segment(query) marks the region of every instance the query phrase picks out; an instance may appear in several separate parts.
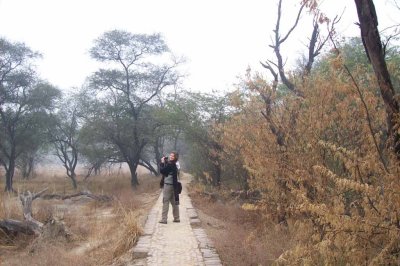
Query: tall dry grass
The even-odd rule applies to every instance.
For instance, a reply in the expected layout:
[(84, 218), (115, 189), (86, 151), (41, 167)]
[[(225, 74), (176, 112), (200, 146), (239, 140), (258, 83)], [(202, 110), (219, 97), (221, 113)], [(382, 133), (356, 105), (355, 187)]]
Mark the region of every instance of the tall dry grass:
[(18, 199), (13, 195), (11, 194), (5, 193), (1, 195), (0, 196), (1, 199), (0, 204), (0, 219), (21, 219), (22, 217), (22, 207)]
[(119, 230), (119, 236), (117, 237), (117, 241), (113, 251), (113, 258), (117, 258), (121, 256), (130, 250), (137, 242), (139, 238), (143, 231), (139, 224), (138, 213), (134, 211), (127, 211), (124, 209), (122, 209), (122, 222), (121, 224), (122, 230)]

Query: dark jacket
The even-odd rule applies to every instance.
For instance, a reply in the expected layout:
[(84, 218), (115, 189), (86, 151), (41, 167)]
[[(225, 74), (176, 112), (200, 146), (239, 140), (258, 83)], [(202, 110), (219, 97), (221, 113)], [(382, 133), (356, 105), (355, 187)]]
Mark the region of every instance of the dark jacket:
[(161, 163), (160, 166), (160, 172), (163, 176), (164, 177), (172, 174), (175, 199), (176, 202), (179, 202), (179, 195), (177, 192), (178, 184), (178, 180), (177, 178), (178, 174), (178, 170), (176, 165), (175, 162), (168, 161), (168, 163)]

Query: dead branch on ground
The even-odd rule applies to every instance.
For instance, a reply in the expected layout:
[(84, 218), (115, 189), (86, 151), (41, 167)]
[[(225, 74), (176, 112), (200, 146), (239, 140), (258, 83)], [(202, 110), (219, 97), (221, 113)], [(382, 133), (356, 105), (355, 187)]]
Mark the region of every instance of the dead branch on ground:
[(13, 234), (22, 233), (30, 235), (40, 235), (41, 231), (43, 227), (43, 223), (36, 220), (32, 217), (32, 202), (43, 194), (48, 188), (47, 188), (37, 193), (33, 193), (29, 191), (23, 192), (25, 193), (20, 194), (19, 198), (21, 201), (23, 213), (24, 220), (20, 221), (11, 219), (0, 220), (0, 229), (1, 229), (8, 234)]
[[(64, 200), (74, 198), (74, 197), (85, 196), (100, 202), (108, 202), (112, 200), (112, 197), (105, 195), (97, 195), (93, 194), (89, 191), (82, 191), (78, 193), (67, 195), (51, 194), (43, 195), (44, 192), (48, 190), (48, 188), (46, 188), (41, 191), (37, 193), (33, 193), (29, 191), (27, 191), (19, 195), (22, 206), (24, 221), (9, 219), (0, 220), (0, 230), (4, 231), (8, 235), (15, 235), (19, 233), (30, 235), (34, 235), (38, 236), (42, 234), (45, 226), (42, 222), (35, 220), (32, 215), (32, 203), (35, 199), (39, 198), (46, 199), (59, 199)], [(49, 222), (49, 226), (53, 226), (57, 221), (53, 219)], [(63, 227), (64, 225), (60, 223), (60, 225), (57, 223), (56, 226)], [(68, 231), (66, 228), (64, 231)]]
[(74, 198), (74, 197), (85, 196), (98, 201), (103, 202), (107, 202), (112, 201), (113, 198), (109, 196), (105, 195), (96, 195), (87, 190), (73, 194), (69, 195), (51, 194), (47, 194), (40, 197), (43, 199), (47, 199), (47, 200), (51, 199), (55, 199), (64, 200)]

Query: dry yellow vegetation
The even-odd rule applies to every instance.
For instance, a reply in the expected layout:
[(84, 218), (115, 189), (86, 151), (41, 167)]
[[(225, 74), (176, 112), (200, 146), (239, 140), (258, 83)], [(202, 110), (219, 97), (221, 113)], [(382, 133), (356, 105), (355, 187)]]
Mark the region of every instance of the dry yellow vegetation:
[[(131, 258), (126, 255), (136, 242), (141, 232), (148, 210), (153, 204), (157, 196), (158, 186), (158, 178), (148, 175), (138, 176), (141, 184), (137, 190), (131, 189), (129, 176), (120, 175), (90, 177), (86, 182), (78, 181), (78, 190), (86, 189), (97, 195), (105, 194), (114, 198), (112, 202), (98, 202), (83, 196), (65, 200), (51, 199), (53, 200), (37, 199), (33, 202), (33, 217), (41, 222), (45, 222), (53, 218), (65, 225), (72, 237), (47, 238), (44, 234), (38, 237), (20, 235), (13, 237), (0, 233), (0, 265), (108, 265)], [(20, 191), (29, 190), (37, 192), (45, 187), (49, 187), (47, 194), (59, 194), (63, 195), (77, 192), (72, 190), (69, 179), (56, 176), (42, 176), (30, 180), (24, 181), (17, 179), (15, 183), (15, 188)], [(1, 201), (0, 206), (0, 219), (9, 218), (22, 220), (22, 214), (21, 205), (17, 197), (11, 194), (0, 192)]]
[[(233, 94), (232, 103), (237, 112), (228, 122), (218, 125), (222, 138), (225, 158), (239, 158), (250, 176), (249, 183), (250, 190), (261, 192), (262, 198), (256, 205), (257, 209), (263, 210), (266, 221), (272, 221), (286, 227), (289, 231), (296, 245), (282, 253), (276, 263), (284, 265), (290, 264), (331, 265), (378, 265), (398, 264), (400, 256), (400, 169), (398, 161), (387, 146), (386, 118), (385, 107), (379, 93), (375, 77), (366, 69), (359, 67), (355, 69), (356, 85), (343, 69), (340, 58), (334, 56), (324, 71), (295, 82), (304, 95), (299, 97), (289, 93), (279, 95), (261, 75), (249, 76), (246, 85), (250, 89)], [(266, 99), (270, 99), (273, 104), (267, 104)]]

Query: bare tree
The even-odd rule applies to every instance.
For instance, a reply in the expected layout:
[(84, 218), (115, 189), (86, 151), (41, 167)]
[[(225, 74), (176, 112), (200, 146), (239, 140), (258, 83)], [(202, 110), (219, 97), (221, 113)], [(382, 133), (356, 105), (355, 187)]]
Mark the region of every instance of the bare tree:
[[(65, 105), (58, 113), (54, 118), (54, 124), (49, 128), (48, 133), (50, 140), (53, 145), (56, 152), (56, 155), (62, 163), (66, 171), (67, 176), (71, 179), (74, 189), (77, 189), (76, 172), (76, 168), (78, 161), (79, 138), (78, 117), (78, 111), (76, 105), (73, 104), (69, 106)], [(72, 101), (66, 100), (70, 105)]]
[[(272, 44), (269, 46), (273, 49), (275, 56), (275, 60), (269, 60), (260, 63), (263, 67), (269, 70), (273, 77), (273, 81), (272, 85), (256, 83), (250, 81), (252, 77), (248, 76), (248, 84), (251, 89), (257, 91), (262, 98), (265, 104), (265, 110), (262, 111), (262, 114), (267, 121), (271, 131), (276, 137), (278, 145), (285, 146), (285, 137), (286, 133), (274, 121), (272, 113), (272, 109), (275, 101), (276, 91), (280, 80), (287, 87), (290, 92), (299, 97), (303, 98), (304, 94), (298, 88), (287, 76), (285, 69), (285, 64), (281, 50), (281, 47), (284, 42), (288, 41), (290, 36), (299, 24), (300, 18), (305, 8), (307, 7), (311, 8), (309, 1), (302, 1), (293, 24), (285, 34), (281, 34), (282, 4), (283, 0), (279, 0), (278, 3), (276, 24), (273, 33)], [(322, 13), (315, 11), (313, 16), (313, 29), (307, 45), (306, 46), (308, 50), (306, 61), (303, 65), (302, 74), (301, 73), (303, 79), (310, 74), (311, 71), (316, 58), (321, 52), (323, 48), (329, 39), (329, 36), (334, 32), (334, 28), (340, 19), (337, 16), (331, 23)], [(327, 23), (328, 29), (326, 36), (322, 36), (320, 27), (321, 23)], [(291, 120), (296, 121), (295, 116)]]
[[(303, 1), (297, 13), (295, 20), (289, 30), (284, 34), (281, 33), (282, 5), (282, 0), (278, 0), (277, 19), (272, 40), (274, 42), (270, 46), (274, 51), (276, 60), (268, 60), (265, 62), (261, 62), (261, 65), (270, 71), (274, 79), (273, 88), (275, 90), (278, 84), (279, 78), (285, 86), (291, 91), (298, 96), (303, 97), (303, 94), (287, 76), (285, 70), (285, 64), (281, 50), (281, 45), (288, 40), (290, 36), (299, 24), (300, 19), (305, 7), (309, 5), (308, 1)], [(307, 75), (310, 73), (316, 57), (320, 54), (325, 45), (329, 39), (329, 37), (334, 31), (335, 25), (339, 22), (340, 18), (336, 17), (331, 21), (320, 12), (316, 11), (313, 16), (313, 30), (309, 39), (308, 45), (306, 45), (308, 50), (306, 62), (304, 64), (303, 75)], [(328, 31), (325, 36), (321, 35), (321, 31), (320, 26), (323, 22), (328, 24)]]
[(297, 26), (301, 15), (303, 11), (306, 4), (302, 3), (299, 9), (295, 20), (293, 24), (286, 34), (281, 35), (281, 27), (282, 5), (282, 0), (279, 0), (278, 5), (276, 26), (275, 26), (273, 38), (273, 42), (270, 46), (274, 51), (276, 57), (276, 61), (268, 60), (264, 63), (261, 62), (262, 66), (269, 70), (273, 76), (275, 81), (274, 85), (274, 89), (276, 89), (278, 78), (279, 77), (289, 90), (299, 95), (303, 95), (302, 94), (288, 78), (285, 72), (284, 68), (285, 64), (281, 52), (281, 45), (286, 41)]

